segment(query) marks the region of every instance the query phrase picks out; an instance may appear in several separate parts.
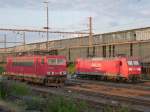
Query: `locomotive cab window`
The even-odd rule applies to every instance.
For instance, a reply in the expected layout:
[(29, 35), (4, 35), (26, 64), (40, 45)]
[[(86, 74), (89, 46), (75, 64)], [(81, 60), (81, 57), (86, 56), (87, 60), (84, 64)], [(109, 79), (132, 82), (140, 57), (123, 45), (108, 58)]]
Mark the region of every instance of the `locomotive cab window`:
[(133, 63), (135, 66), (139, 66), (139, 64), (140, 66), (139, 61), (133, 61)]
[(139, 66), (139, 64), (140, 66), (139, 61), (128, 61), (128, 65), (131, 66)]
[(58, 65), (62, 65), (65, 64), (65, 60), (63, 59), (57, 59), (57, 63)]
[(56, 65), (57, 64), (56, 59), (48, 59), (48, 65)]
[(48, 59), (48, 65), (64, 65), (66, 62), (64, 59)]
[(128, 65), (130, 66), (134, 66), (133, 65), (132, 61), (128, 61)]

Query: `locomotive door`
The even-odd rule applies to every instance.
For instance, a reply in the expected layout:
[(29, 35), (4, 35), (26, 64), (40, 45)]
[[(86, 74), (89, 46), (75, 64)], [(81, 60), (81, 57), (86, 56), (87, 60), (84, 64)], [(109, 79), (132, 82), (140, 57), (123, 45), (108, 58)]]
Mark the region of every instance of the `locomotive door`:
[(44, 75), (45, 73), (45, 61), (44, 57), (40, 58), (39, 61), (38, 65), (39, 67), (38, 66), (39, 75)]
[(118, 76), (122, 75), (121, 74), (122, 65), (122, 61), (119, 62), (119, 67), (117, 68), (119, 68), (118, 72)]
[(45, 74), (45, 61), (44, 57), (41, 58), (40, 69), (40, 74), (43, 75)]

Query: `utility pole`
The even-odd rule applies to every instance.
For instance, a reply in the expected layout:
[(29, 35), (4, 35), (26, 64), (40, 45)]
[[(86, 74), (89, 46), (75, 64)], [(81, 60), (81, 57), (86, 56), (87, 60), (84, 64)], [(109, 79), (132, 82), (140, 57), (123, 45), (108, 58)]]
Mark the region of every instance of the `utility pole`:
[(93, 31), (92, 26), (92, 17), (89, 17), (89, 47), (92, 47), (93, 45), (93, 34), (92, 29)]
[(49, 48), (48, 44), (49, 36), (49, 10), (48, 3), (50, 2), (46, 1), (44, 2), (46, 5), (46, 14), (47, 22), (47, 26), (43, 28), (46, 29), (47, 32), (46, 33), (47, 41), (46, 46), (47, 52), (49, 50), (48, 46)]
[(88, 53), (87, 53), (89, 57), (93, 56), (92, 57), (96, 54), (94, 52), (93, 41), (93, 34), (92, 29), (93, 31), (92, 26), (92, 17), (89, 17), (89, 37), (88, 41), (89, 41)]
[(26, 37), (25, 32), (23, 32), (23, 40), (24, 52), (25, 50), (26, 41), (25, 37), (25, 35)]

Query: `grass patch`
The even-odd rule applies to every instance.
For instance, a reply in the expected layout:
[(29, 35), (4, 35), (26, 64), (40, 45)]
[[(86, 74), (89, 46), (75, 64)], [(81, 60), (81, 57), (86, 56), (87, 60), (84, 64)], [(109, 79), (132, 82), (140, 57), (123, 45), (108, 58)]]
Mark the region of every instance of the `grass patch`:
[[(84, 110), (89, 110), (87, 108), (87, 107), (86, 103), (82, 102), (78, 102), (72, 98), (68, 98), (61, 96), (54, 96), (56, 95), (49, 96), (46, 98), (41, 97), (38, 95), (34, 95), (34, 94), (29, 87), (29, 86), (24, 83), (17, 82), (13, 81), (6, 81), (4, 80), (0, 82), (0, 87), (1, 85), (0, 91), (1, 99), (5, 99), (3, 100), (10, 102), (12, 101), (17, 105), (23, 109), (27, 111), (32, 111), (53, 112), (84, 112)], [(18, 98), (19, 96), (19, 100)], [(85, 111), (87, 112), (89, 111)]]
[(19, 106), (13, 102), (12, 101), (8, 101), (10, 102), (4, 100), (0, 100), (0, 105), (1, 109), (5, 112), (25, 112), (24, 108), (20, 105), (21, 106)]
[[(16, 112), (35, 112), (33, 111), (42, 112), (94, 112), (94, 110), (90, 109), (93, 107), (88, 107), (91, 105), (87, 105), (84, 101), (80, 101), (72, 98), (71, 97), (59, 96), (53, 95), (45, 97), (43, 97), (31, 91), (30, 87), (24, 83), (17, 82), (11, 81), (1, 81), (0, 84), (0, 95), (1, 99), (5, 99), (3, 101), (13, 102), (14, 105), (18, 105), (16, 107), (14, 106), (15, 109), (18, 106), (21, 111), (13, 111)], [(126, 107), (116, 107), (106, 106), (103, 110), (103, 112), (132, 112)], [(16, 96), (13, 98), (8, 96)], [(20, 98), (18, 99), (15, 97), (19, 96)], [(8, 105), (8, 106), (13, 108), (14, 107)]]
[(5, 71), (4, 67), (0, 66), (0, 73), (1, 75), (4, 71), (5, 73)]
[(8, 89), (3, 81), (1, 81), (0, 84), (0, 98), (2, 99), (6, 99), (8, 95), (9, 92)]
[(70, 63), (69, 65), (68, 63), (68, 73), (70, 74), (74, 74), (75, 72), (75, 64), (74, 63)]
[(26, 105), (26, 110), (31, 110), (29, 111), (34, 110), (35, 112), (35, 110), (39, 111), (44, 110), (45, 106), (46, 105), (47, 105), (45, 100), (42, 98), (38, 96), (32, 96), (34, 97), (29, 97), (24, 100), (24, 104)]
[(29, 86), (24, 83), (17, 82), (13, 81), (9, 81), (1, 80), (0, 83), (0, 98), (2, 99), (6, 99), (8, 97), (13, 96), (17, 96), (15, 97), (20, 96), (25, 96), (30, 94), (31, 92), (31, 88), (30, 90)]
[(10, 89), (10, 94), (16, 96), (26, 96), (30, 94), (31, 93), (31, 89), (30, 88), (27, 84), (18, 82), (13, 82)]

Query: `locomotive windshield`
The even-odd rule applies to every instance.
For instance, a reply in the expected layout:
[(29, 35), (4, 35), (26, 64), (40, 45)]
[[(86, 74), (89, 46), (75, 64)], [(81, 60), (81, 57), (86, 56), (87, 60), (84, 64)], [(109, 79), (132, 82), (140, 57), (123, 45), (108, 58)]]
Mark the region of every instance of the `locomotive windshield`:
[(129, 62), (128, 60), (128, 65), (131, 66), (139, 66), (139, 64), (140, 66), (139, 61), (134, 60), (130, 60)]
[(48, 65), (56, 65), (57, 63), (56, 64), (56, 59), (48, 59)]
[(65, 59), (48, 59), (48, 65), (64, 65), (66, 63)]
[(60, 65), (64, 65), (65, 64), (65, 60), (63, 59), (57, 59), (57, 64)]

